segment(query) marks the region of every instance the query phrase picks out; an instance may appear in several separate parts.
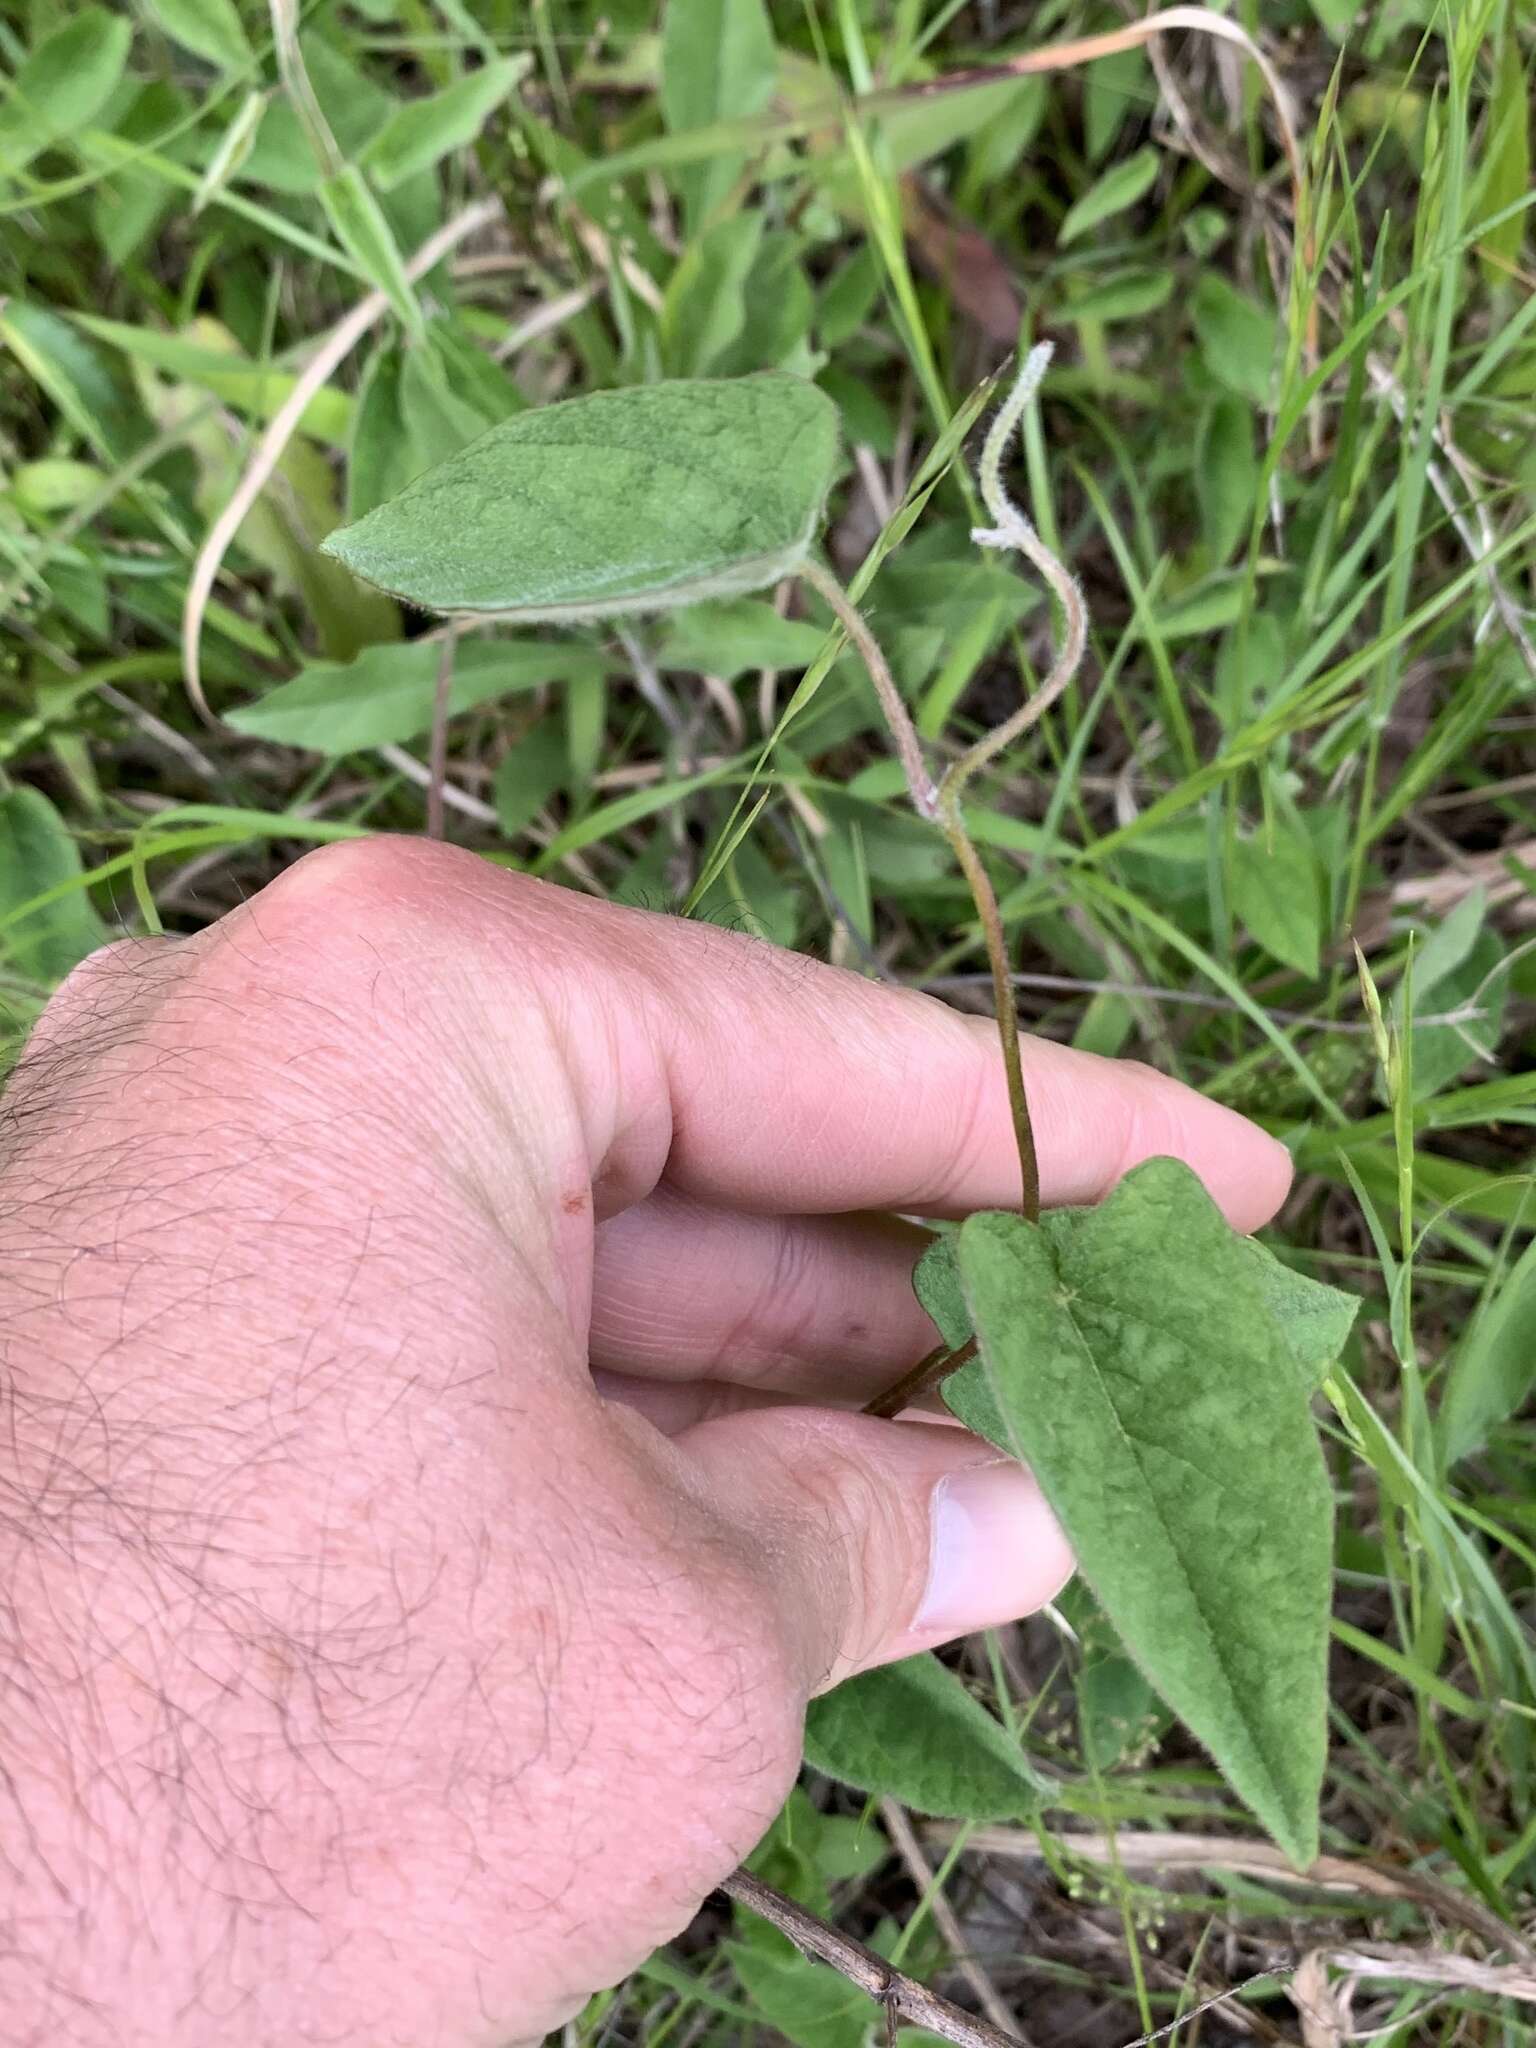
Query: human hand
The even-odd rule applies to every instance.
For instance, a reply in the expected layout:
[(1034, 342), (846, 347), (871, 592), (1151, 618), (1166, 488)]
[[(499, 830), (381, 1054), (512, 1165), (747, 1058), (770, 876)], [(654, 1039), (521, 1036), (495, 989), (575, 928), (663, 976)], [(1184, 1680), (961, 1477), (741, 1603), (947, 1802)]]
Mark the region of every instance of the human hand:
[[(1057, 1591), (1071, 1560), (1029, 1477), (953, 1425), (879, 1422), (852, 1412), (932, 1344), (908, 1283), (922, 1235), (888, 1212), (950, 1215), (1013, 1202), (1018, 1164), (990, 1025), (717, 929), (610, 907), (426, 843), (378, 839), (318, 852), (196, 939), (129, 943), (87, 961), (46, 1011), (4, 1102), (0, 1495), (5, 1599), (0, 1999), (17, 2042), (132, 2048), (306, 2043), (458, 2048), (539, 2037), (676, 1932), (765, 1829), (795, 1776), (806, 1699), (849, 1673), (1029, 1611)], [(1025, 1061), (1048, 1201), (1091, 1201), (1143, 1156), (1186, 1158), (1240, 1229), (1269, 1217), (1289, 1182), (1285, 1152), (1239, 1117), (1148, 1071), (1032, 1041)]]

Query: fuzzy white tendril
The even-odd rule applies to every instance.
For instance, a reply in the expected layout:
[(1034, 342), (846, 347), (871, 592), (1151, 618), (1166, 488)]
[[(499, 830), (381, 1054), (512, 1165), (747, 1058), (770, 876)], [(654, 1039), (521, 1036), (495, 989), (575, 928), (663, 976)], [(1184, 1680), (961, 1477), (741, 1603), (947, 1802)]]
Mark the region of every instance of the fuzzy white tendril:
[(972, 541), (988, 549), (1012, 549), (1024, 556), (1060, 601), (1066, 625), (1056, 662), (1039, 689), (949, 767), (940, 786), (940, 803), (953, 816), (964, 786), (978, 769), (1022, 736), (1068, 688), (1079, 667), (1086, 644), (1087, 618), (1082, 594), (1075, 579), (1042, 540), (1033, 523), (1011, 499), (1001, 475), (1011, 439), (1040, 386), (1054, 351), (1051, 342), (1037, 344), (1023, 360), (1012, 388), (987, 433), (977, 471), (978, 485), (994, 526), (972, 529)]

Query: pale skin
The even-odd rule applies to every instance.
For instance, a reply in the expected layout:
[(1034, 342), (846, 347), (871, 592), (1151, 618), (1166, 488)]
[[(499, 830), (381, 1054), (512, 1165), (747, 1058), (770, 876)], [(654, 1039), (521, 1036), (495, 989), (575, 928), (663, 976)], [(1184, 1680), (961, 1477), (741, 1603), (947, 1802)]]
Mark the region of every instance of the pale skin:
[[(806, 1700), (844, 1676), (1039, 1607), (1071, 1570), (1066, 1545), (1028, 1477), (953, 1425), (856, 1413), (933, 1343), (908, 1281), (923, 1235), (894, 1213), (943, 1216), (1016, 1201), (1017, 1162), (996, 1039), (986, 1023), (721, 930), (611, 907), (423, 842), (374, 840), (319, 851), (199, 937), (116, 946), (79, 968), (47, 1010), (5, 1099), (0, 1145), (0, 1922), (0, 2001), (7, 2042), (56, 2048), (489, 2048), (541, 2037), (675, 1933), (765, 1830), (795, 1777)], [(1093, 1201), (1139, 1158), (1170, 1152), (1190, 1162), (1239, 1229), (1268, 1219), (1290, 1179), (1284, 1150), (1243, 1120), (1148, 1070), (1031, 1042), (1024, 1053), (1048, 1202)]]

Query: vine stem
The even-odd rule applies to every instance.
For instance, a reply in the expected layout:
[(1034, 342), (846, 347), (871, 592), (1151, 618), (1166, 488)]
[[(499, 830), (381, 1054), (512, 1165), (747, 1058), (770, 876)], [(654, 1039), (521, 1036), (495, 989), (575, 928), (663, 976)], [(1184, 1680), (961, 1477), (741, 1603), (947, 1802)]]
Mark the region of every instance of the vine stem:
[[(1011, 1114), (1020, 1167), (1022, 1214), (1037, 1223), (1040, 1206), (1039, 1169), (1022, 1061), (1015, 994), (1002, 919), (991, 880), (964, 824), (962, 794), (976, 772), (1029, 731), (1070, 686), (1086, 648), (1087, 612), (1078, 585), (1008, 494), (1001, 472), (1011, 439), (1041, 382), (1053, 353), (1049, 342), (1031, 349), (986, 436), (977, 472), (979, 489), (994, 526), (972, 530), (973, 541), (988, 549), (1015, 549), (1034, 567), (1060, 603), (1065, 625), (1057, 656), (1045, 681), (1008, 716), (952, 762), (936, 784), (930, 775), (919, 736), (878, 641), (852, 599), (827, 567), (809, 556), (799, 571), (827, 604), (862, 658), (897, 750), (915, 810), (940, 826), (955, 855), (976, 906), (989, 962)], [(895, 1397), (895, 1386), (881, 1400)]]
[(867, 1403), (861, 1413), (879, 1418), (892, 1419), (923, 1395), (930, 1391), (952, 1372), (969, 1362), (977, 1352), (977, 1339), (973, 1336), (954, 1350), (942, 1344), (929, 1353), (897, 1381)]
[(961, 2048), (1028, 2048), (1019, 2038), (969, 2013), (891, 1965), (864, 1944), (843, 1933), (741, 1868), (719, 1886), (723, 1894), (762, 1917), (784, 1934), (802, 1954), (835, 1969), (884, 2008), (890, 2020), (920, 2026)]

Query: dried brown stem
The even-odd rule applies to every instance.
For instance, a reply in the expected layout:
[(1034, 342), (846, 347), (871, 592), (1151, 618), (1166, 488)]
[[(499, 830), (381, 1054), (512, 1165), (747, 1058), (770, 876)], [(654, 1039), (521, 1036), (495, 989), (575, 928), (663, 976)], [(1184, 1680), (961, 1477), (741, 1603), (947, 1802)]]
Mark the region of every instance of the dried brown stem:
[(896, 2021), (917, 2025), (962, 2048), (1025, 2048), (1018, 2037), (968, 2013), (884, 1961), (878, 1954), (741, 1869), (721, 1884), (720, 1891), (774, 1925), (803, 1955), (831, 1966), (875, 2001)]
[[(275, 469), (311, 400), (346, 356), (391, 309), (387, 295), (377, 290), (366, 295), (322, 338), (256, 444), (238, 484), (208, 534), (193, 565), (183, 609), (182, 638), (185, 689), (199, 716), (215, 729), (221, 722), (210, 709), (201, 683), (199, 651), (203, 618), (225, 555), (239, 527)], [(410, 283), (427, 273), (467, 236), (502, 216), (500, 199), (481, 199), (466, 207), (420, 247), (404, 268)]]
[(1013, 2034), (1015, 2027), (1014, 2017), (993, 1981), (977, 1959), (957, 1915), (928, 1862), (906, 1809), (896, 1799), (885, 1797), (880, 1803), (884, 1827), (950, 1948), (956, 1963), (986, 2018), (1003, 2033)]

